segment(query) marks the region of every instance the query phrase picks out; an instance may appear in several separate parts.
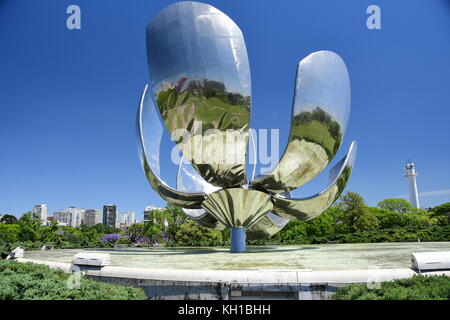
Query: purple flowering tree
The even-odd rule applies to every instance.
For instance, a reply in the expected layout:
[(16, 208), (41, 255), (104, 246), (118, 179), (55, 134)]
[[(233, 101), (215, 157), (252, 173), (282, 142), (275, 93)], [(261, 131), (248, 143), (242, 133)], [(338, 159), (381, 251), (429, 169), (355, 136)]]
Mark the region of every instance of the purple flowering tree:
[(114, 243), (119, 240), (122, 236), (121, 235), (116, 233), (111, 233), (113, 234), (108, 234), (104, 235), (101, 239), (102, 242), (113, 243)]

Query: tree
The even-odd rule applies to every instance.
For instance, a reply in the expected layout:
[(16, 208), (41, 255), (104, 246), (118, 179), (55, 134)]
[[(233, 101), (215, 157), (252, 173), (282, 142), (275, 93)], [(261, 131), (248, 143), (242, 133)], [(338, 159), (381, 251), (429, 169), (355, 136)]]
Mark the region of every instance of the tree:
[(191, 220), (189, 220), (180, 226), (177, 236), (178, 242), (181, 244), (195, 246), (199, 246), (220, 245), (222, 242), (222, 235), (220, 231), (202, 226)]
[(357, 231), (360, 225), (355, 224), (358, 218), (368, 213), (368, 208), (363, 199), (360, 195), (354, 192), (348, 191), (346, 194), (340, 197), (340, 200), (337, 206), (344, 212), (344, 218), (343, 216), (344, 221), (347, 225), (353, 231)]
[(450, 224), (450, 201), (449, 203), (445, 203), (441, 205), (434, 207), (432, 210), (431, 216), (436, 219), (438, 224), (441, 225), (446, 225)]
[(16, 224), (0, 224), (0, 240), (2, 240), (9, 243), (17, 241), (19, 238), (20, 227)]
[(311, 220), (305, 222), (306, 230), (308, 237), (321, 237), (333, 234), (336, 223), (333, 214), (332, 209), (328, 209), (319, 216)]
[(19, 221), (19, 225), (20, 229), (19, 236), (20, 240), (25, 241), (37, 241), (40, 237), (40, 231), (41, 223), (40, 218), (37, 214), (30, 212), (26, 212), (20, 217)]
[(287, 225), (279, 232), (272, 236), (271, 239), (277, 242), (289, 244), (307, 243), (308, 235), (307, 237), (306, 224), (301, 221), (293, 221), (289, 221)]
[(162, 241), (164, 236), (166, 232), (166, 221), (167, 221), (166, 217), (165, 210), (156, 209), (150, 211), (146, 213), (146, 217), (148, 221), (144, 224), (144, 228), (145, 234), (153, 243)]
[(180, 230), (180, 226), (188, 220), (188, 217), (185, 215), (180, 207), (170, 203), (167, 203), (165, 210), (165, 217), (167, 222), (166, 233), (169, 238), (172, 242), (177, 242), (176, 236), (179, 230)]
[(99, 223), (91, 227), (83, 225), (80, 226), (80, 228), (84, 231), (95, 229), (96, 232), (100, 234), (107, 234), (118, 233), (121, 231), (120, 229), (105, 225), (101, 223)]
[(357, 217), (354, 222), (353, 227), (355, 231), (359, 231), (372, 230), (377, 229), (380, 223), (376, 216), (367, 210), (365, 210), (365, 212)]
[(147, 223), (143, 226), (145, 226), (144, 231), (145, 229), (145, 236), (149, 239), (151, 243), (155, 243), (160, 242), (162, 241), (163, 235), (162, 231), (156, 225), (148, 223)]
[(375, 216), (376, 216), (379, 222), (379, 228), (383, 229), (394, 228), (401, 228), (410, 225), (410, 218), (408, 214), (405, 214), (376, 207), (369, 207), (369, 211)]
[(136, 224), (136, 223), (131, 225), (126, 229), (126, 233), (131, 243), (135, 243), (138, 239), (144, 236), (145, 232), (144, 225), (142, 224)]
[(2, 216), (1, 215), (0, 223), (7, 224), (16, 224), (18, 220), (17, 219), (14, 215), (6, 214)]
[(379, 202), (378, 201), (378, 206), (379, 208), (388, 210), (394, 212), (403, 213), (410, 212), (413, 208), (411, 204), (407, 201), (404, 199), (386, 199)]

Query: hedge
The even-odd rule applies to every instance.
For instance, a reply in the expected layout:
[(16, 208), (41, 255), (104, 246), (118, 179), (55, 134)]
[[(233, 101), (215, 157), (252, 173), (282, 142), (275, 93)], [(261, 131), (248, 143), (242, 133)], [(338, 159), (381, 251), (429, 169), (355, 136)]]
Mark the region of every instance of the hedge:
[(80, 276), (80, 282), (79, 289), (69, 289), (68, 284), (68, 280), (71, 275), (61, 270), (57, 270), (51, 269), (47, 266), (30, 263), (21, 263), (13, 261), (4, 260), (0, 260), (0, 300), (141, 300), (148, 299), (141, 288), (128, 287), (93, 281)]
[(380, 284), (380, 288), (369, 289), (367, 285), (359, 284), (353, 284), (340, 288), (337, 293), (332, 296), (333, 299), (338, 300), (450, 300), (450, 277), (445, 275), (423, 276), (416, 275), (409, 279), (403, 279), (390, 282), (384, 282)]

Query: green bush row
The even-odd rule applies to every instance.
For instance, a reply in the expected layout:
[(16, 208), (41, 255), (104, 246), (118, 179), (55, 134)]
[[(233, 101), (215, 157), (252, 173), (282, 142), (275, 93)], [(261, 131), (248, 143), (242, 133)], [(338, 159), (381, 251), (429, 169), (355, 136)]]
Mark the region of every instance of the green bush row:
[(369, 289), (367, 285), (361, 284), (353, 284), (342, 287), (332, 297), (332, 299), (339, 300), (450, 300), (450, 277), (445, 275), (425, 276), (418, 276), (416, 275), (409, 279), (403, 279), (390, 282), (384, 282), (380, 284), (380, 288)]
[(68, 280), (71, 275), (66, 273), (61, 270), (55, 270), (43, 265), (39, 265), (31, 263), (19, 263), (14, 261), (0, 260), (0, 300), (141, 300), (148, 299), (141, 288), (128, 287), (93, 281), (80, 276), (79, 289), (69, 289)]
[(302, 222), (292, 222), (293, 226), (288, 226), (277, 234), (270, 238), (262, 240), (249, 241), (249, 244), (254, 245), (277, 244), (289, 245), (308, 244), (346, 243), (368, 243), (391, 242), (446, 241), (450, 241), (450, 225), (444, 226), (416, 227), (412, 226), (400, 228), (391, 228), (379, 230), (378, 229), (361, 231), (351, 233), (333, 234), (322, 236), (308, 236), (296, 228), (296, 224), (302, 224)]

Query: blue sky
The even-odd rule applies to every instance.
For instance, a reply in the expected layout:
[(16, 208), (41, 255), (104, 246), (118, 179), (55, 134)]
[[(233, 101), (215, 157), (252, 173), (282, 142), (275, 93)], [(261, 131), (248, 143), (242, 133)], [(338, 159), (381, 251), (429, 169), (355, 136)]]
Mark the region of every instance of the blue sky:
[[(47, 203), (50, 212), (72, 205), (87, 208), (101, 208), (103, 204), (116, 203), (121, 211), (136, 210), (139, 217), (147, 204), (163, 206), (164, 202), (150, 188), (140, 168), (135, 138), (135, 113), (141, 91), (149, 79), (146, 62), (145, 26), (158, 11), (174, 1), (146, 0), (121, 1), (57, 0), (36, 1), (14, 0), (0, 0), (0, 213), (21, 214), (39, 203)], [(296, 65), (300, 59), (317, 50), (333, 50), (347, 63), (352, 87), (352, 109), (344, 142), (334, 163), (343, 156), (352, 140), (357, 140), (359, 144), (356, 166), (347, 188), (361, 194), (371, 206), (381, 200), (408, 194), (403, 167), (408, 158), (414, 160), (419, 173), (418, 184), (422, 206), (431, 206), (450, 201), (450, 129), (450, 1), (442, 0), (353, 1), (283, 0), (273, 1), (251, 0), (239, 1), (202, 1), (211, 4), (231, 17), (243, 31), (248, 50), (252, 79), (253, 106), (251, 127), (255, 128), (280, 129), (281, 152), (288, 136)], [(67, 30), (66, 25), (66, 9), (71, 3), (81, 7), (81, 30)], [(381, 30), (369, 30), (366, 26), (366, 9), (372, 3), (381, 7)], [(314, 194), (326, 185), (326, 172), (294, 194), (301, 197)], [(176, 167), (164, 163), (162, 170), (171, 184)]]

